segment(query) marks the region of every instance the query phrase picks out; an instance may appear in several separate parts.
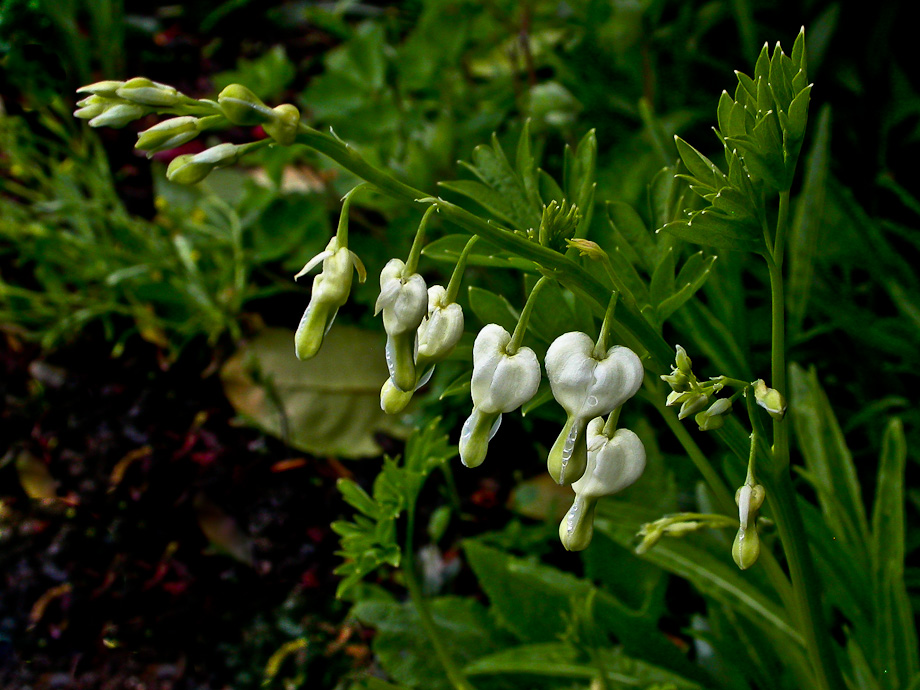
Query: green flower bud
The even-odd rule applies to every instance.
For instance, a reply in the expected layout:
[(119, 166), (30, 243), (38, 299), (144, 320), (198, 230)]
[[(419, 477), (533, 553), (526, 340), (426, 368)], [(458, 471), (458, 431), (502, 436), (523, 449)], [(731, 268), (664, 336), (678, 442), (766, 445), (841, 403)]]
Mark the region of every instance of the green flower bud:
[(661, 375), (660, 379), (666, 382), (671, 388), (673, 392), (681, 393), (690, 390), (690, 378), (685, 374), (676, 369), (669, 375)]
[(696, 394), (684, 394), (689, 396), (684, 399), (683, 403), (677, 417), (681, 420), (700, 411), (709, 404), (709, 397), (701, 393)]
[(243, 126), (251, 126), (273, 122), (278, 116), (249, 89), (239, 84), (231, 84), (221, 91), (218, 97), (218, 102), (224, 115), (233, 124)]
[(380, 399), (381, 409), (387, 414), (397, 414), (403, 411), (412, 399), (414, 391), (402, 391), (394, 385), (391, 379), (387, 379), (381, 388)]
[(125, 100), (135, 104), (158, 108), (163, 107), (171, 107), (179, 104), (181, 97), (177, 90), (173, 87), (140, 77), (126, 81), (123, 85), (116, 89), (117, 96)]
[(701, 431), (710, 431), (720, 428), (724, 425), (725, 421), (723, 416), (731, 410), (732, 404), (730, 398), (722, 398), (717, 400), (706, 410), (697, 414), (695, 419)]
[(739, 529), (734, 540), (732, 547), (732, 556), (735, 563), (741, 570), (745, 570), (756, 562), (760, 553), (760, 539), (756, 529)]
[(167, 169), (167, 177), (170, 181), (180, 184), (194, 184), (204, 179), (216, 168), (228, 166), (236, 162), (240, 156), (239, 146), (228, 143), (223, 143), (194, 155), (187, 154), (179, 156), (172, 160)]
[(297, 132), (300, 121), (300, 112), (293, 104), (282, 104), (271, 110), (274, 115), (274, 120), (263, 124), (263, 128), (279, 145), (289, 146), (295, 142)]
[(77, 103), (79, 107), (73, 114), (76, 118), (88, 120), (92, 120), (102, 114), (110, 106), (106, 103), (99, 100), (95, 101), (91, 99), (84, 99)]
[(106, 80), (83, 86), (77, 89), (76, 93), (88, 93), (93, 95), (102, 96), (110, 98), (115, 98), (117, 94), (117, 90), (125, 85), (125, 81), (120, 81)]
[(196, 138), (199, 133), (197, 117), (183, 116), (169, 119), (159, 123), (139, 133), (135, 148), (148, 152), (148, 156), (158, 152), (176, 148)]
[(117, 103), (114, 105), (108, 106), (98, 115), (89, 120), (88, 124), (92, 127), (108, 127), (119, 128), (142, 117), (148, 113), (148, 109), (138, 105), (126, 103)]
[(685, 350), (682, 346), (678, 345), (676, 347), (676, 357), (675, 362), (677, 370), (689, 377), (692, 375), (692, 362)]
[(775, 389), (769, 388), (762, 379), (758, 379), (754, 384), (754, 393), (757, 404), (766, 410), (771, 417), (775, 419), (780, 419), (784, 416), (786, 408), (786, 402), (783, 396)]

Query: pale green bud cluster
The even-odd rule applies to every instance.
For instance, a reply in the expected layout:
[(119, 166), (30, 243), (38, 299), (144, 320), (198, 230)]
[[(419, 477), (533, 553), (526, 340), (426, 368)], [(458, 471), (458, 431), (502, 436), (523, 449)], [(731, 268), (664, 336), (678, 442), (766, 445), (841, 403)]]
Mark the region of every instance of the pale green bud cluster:
[(739, 528), (732, 546), (732, 557), (738, 567), (744, 571), (756, 562), (760, 553), (760, 540), (757, 528), (757, 513), (765, 499), (765, 490), (763, 486), (749, 480), (735, 492), (735, 501), (739, 509)]
[(644, 369), (640, 359), (632, 350), (621, 346), (613, 346), (600, 355), (595, 352), (595, 343), (586, 333), (570, 332), (559, 336), (550, 346), (545, 357), (545, 367), (554, 398), (567, 413), (567, 420), (548, 456), (548, 472), (558, 484), (571, 484), (583, 475), (587, 466), (586, 427), (590, 420), (609, 413), (620, 406), (637, 392), (643, 380)]
[(286, 146), (294, 143), (300, 119), (300, 112), (293, 104), (285, 104), (272, 108), (263, 103), (250, 89), (238, 84), (233, 84), (226, 87), (218, 96), (218, 103), (223, 114), (231, 123), (241, 126), (250, 126), (261, 125), (267, 134), (280, 144)]
[(463, 425), (459, 445), (460, 460), (468, 467), (475, 467), (481, 464), (486, 457), (489, 441), (498, 429), (502, 414), (515, 410), (533, 397), (538, 389), (541, 377), (540, 365), (534, 352), (530, 348), (522, 347), (515, 352), (510, 352), (511, 335), (498, 324), (489, 324), (482, 329), (475, 340), (473, 351), (473, 371), (471, 383), (473, 412)]
[(588, 443), (587, 467), (582, 477), (571, 485), (576, 497), (573, 504), (560, 524), (559, 535), (563, 546), (570, 551), (584, 550), (589, 545), (593, 535), (594, 512), (598, 499), (618, 493), (638, 480), (645, 468), (646, 456), (644, 445), (635, 433), (626, 429), (618, 429), (610, 437), (604, 432), (605, 422), (601, 416), (590, 421), (587, 429)]
[(82, 87), (76, 92), (90, 95), (77, 103), (79, 109), (74, 112), (75, 117), (88, 120), (91, 127), (110, 127), (119, 128), (161, 108), (173, 108), (189, 100), (173, 87), (140, 77), (125, 81), (104, 81)]
[(771, 417), (775, 419), (780, 419), (784, 416), (786, 409), (786, 401), (780, 392), (775, 389), (767, 387), (765, 383), (762, 379), (758, 379), (754, 384), (754, 394), (756, 403), (761, 407), (766, 410)]
[(652, 548), (664, 537), (682, 537), (687, 534), (704, 529), (716, 529), (734, 526), (735, 520), (724, 515), (712, 514), (689, 513), (676, 513), (678, 514), (667, 515), (653, 522), (643, 524), (637, 534), (640, 541), (635, 550), (638, 555), (644, 554)]
[(701, 431), (710, 431), (722, 427), (725, 421), (724, 416), (730, 412), (732, 407), (731, 400), (726, 398), (716, 400), (712, 403), (712, 398), (722, 390), (724, 377), (717, 377), (701, 383), (692, 370), (692, 362), (684, 348), (677, 344), (676, 349), (675, 363), (670, 374), (660, 376), (672, 389), (666, 400), (666, 406), (681, 405), (677, 418), (682, 420), (693, 415)]

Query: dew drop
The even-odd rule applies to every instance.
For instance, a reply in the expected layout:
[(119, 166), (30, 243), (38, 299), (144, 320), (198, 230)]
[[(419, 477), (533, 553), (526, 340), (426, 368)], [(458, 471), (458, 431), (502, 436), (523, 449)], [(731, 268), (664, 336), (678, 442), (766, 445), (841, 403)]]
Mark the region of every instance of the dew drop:
[(388, 338), (385, 350), (385, 358), (389, 374), (392, 379), (395, 375), (395, 354), (393, 351), (393, 345), (391, 339)]
[(598, 400), (596, 396), (590, 395), (592, 396), (588, 396), (587, 401), (586, 400), (588, 406), (593, 407), (597, 405), (598, 404)]
[(461, 435), (460, 436), (461, 440), (468, 440), (470, 437), (472, 432), (473, 422), (475, 414), (473, 414), (465, 421), (461, 431)]

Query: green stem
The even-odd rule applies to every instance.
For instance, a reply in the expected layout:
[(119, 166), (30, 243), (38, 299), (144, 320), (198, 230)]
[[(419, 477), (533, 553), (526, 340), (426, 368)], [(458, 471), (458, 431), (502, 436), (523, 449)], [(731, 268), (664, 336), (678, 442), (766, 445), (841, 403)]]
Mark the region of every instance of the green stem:
[(533, 310), (538, 294), (550, 280), (544, 276), (539, 279), (531, 291), (523, 308), (510, 341), (505, 351), (510, 355), (516, 354), (522, 344), (532, 310)]
[(437, 629), (429, 608), (427, 599), (424, 594), (416, 574), (414, 556), (413, 538), (415, 522), (415, 507), (414, 502), (410, 502), (407, 512), (406, 534), (402, 556), (404, 560), (402, 569), (409, 594), (415, 608), (419, 615), (420, 622), (434, 649), (437, 658), (454, 690), (475, 690), (474, 686), (467, 680), (462, 671), (456, 664), (446, 648), (442, 635)]
[(344, 195), (342, 202), (342, 207), (337, 228), (336, 235), (339, 247), (348, 247), (348, 227), (350, 206), (353, 199), (360, 190), (366, 189), (370, 186), (365, 183), (360, 183)]
[(468, 256), (478, 240), (478, 235), (473, 235), (468, 241), (461, 254), (451, 276), (446, 292), (446, 300), (450, 304), (455, 303), (458, 294), (461, 281), (464, 274)]
[(416, 273), (419, 259), (424, 242), (425, 233), (431, 215), (437, 211), (436, 206), (431, 206), (426, 211), (417, 229), (409, 255), (407, 259), (404, 275), (409, 276)]
[(613, 291), (610, 297), (608, 304), (594, 351), (594, 355), (596, 359), (602, 359), (606, 357), (607, 353), (607, 344), (609, 339), (609, 335), (614, 323), (616, 305), (619, 292)]
[[(787, 561), (801, 630), (819, 690), (833, 690), (845, 687), (821, 608), (820, 589), (790, 474), (790, 458), (788, 418), (773, 419), (773, 436), (772, 461), (761, 480), (765, 485)], [(786, 396), (785, 324), (782, 255), (789, 214), (789, 192), (780, 192), (780, 207), (773, 256), (767, 256), (771, 287), (772, 311), (771, 386)]]

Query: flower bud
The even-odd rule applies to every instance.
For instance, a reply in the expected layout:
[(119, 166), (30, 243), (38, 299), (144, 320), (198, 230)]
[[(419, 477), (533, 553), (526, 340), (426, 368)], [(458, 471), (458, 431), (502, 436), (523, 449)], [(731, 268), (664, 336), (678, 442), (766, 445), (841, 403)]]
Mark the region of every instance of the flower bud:
[(395, 385), (402, 390), (409, 391), (414, 390), (417, 378), (414, 356), (415, 334), (427, 311), (428, 295), (424, 279), (418, 274), (404, 275), (406, 268), (405, 263), (398, 259), (391, 259), (385, 266), (380, 275), (381, 292), (376, 303), (376, 314), (382, 311), (385, 330), (387, 334), (386, 356), (390, 377)]
[(272, 109), (273, 117), (271, 121), (263, 123), (263, 128), (267, 134), (273, 138), (278, 144), (288, 146), (294, 143), (300, 121), (300, 112), (293, 104), (283, 104)]
[(678, 417), (681, 420), (700, 411), (709, 404), (709, 396), (702, 393), (693, 394), (691, 393), (684, 399)]
[(136, 77), (128, 81), (114, 91), (118, 97), (135, 104), (153, 107), (169, 107), (177, 105), (181, 98), (177, 90), (173, 87), (140, 77)]
[(481, 330), (476, 339), (473, 350), (473, 371), (471, 385), (471, 394), (474, 407), (472, 413), (463, 425), (459, 445), (461, 461), (468, 467), (475, 467), (482, 463), (488, 450), (488, 442), (497, 431), (503, 413), (512, 411), (532, 398), (538, 389), (541, 376), (539, 362), (531, 348), (521, 347), (515, 354), (508, 354), (507, 347), (511, 340), (510, 334), (498, 324), (489, 324)]
[(266, 105), (249, 89), (239, 84), (231, 84), (222, 90), (218, 97), (218, 103), (227, 119), (233, 124), (241, 126), (253, 126), (273, 122), (276, 117), (271, 108)]
[(630, 349), (620, 346), (611, 347), (603, 357), (595, 358), (595, 344), (589, 336), (580, 332), (570, 332), (559, 337), (550, 346), (545, 357), (545, 366), (554, 397), (567, 413), (567, 421), (548, 455), (548, 471), (559, 484), (568, 484), (580, 478), (585, 471), (587, 460), (585, 429), (589, 420), (612, 411), (634, 395), (642, 383), (644, 369), (638, 356)]
[(731, 410), (732, 404), (730, 398), (722, 398), (717, 400), (707, 409), (697, 414), (695, 419), (701, 431), (711, 431), (722, 427), (725, 422), (723, 415)]
[(77, 89), (76, 93), (87, 93), (94, 95), (110, 98), (115, 98), (117, 94), (118, 89), (125, 85), (125, 82), (121, 81), (106, 80), (83, 86)]
[(749, 529), (747, 530), (739, 529), (733, 542), (732, 549), (732, 556), (735, 563), (741, 570), (745, 570), (756, 562), (760, 553), (760, 539), (756, 529)]
[(94, 128), (103, 126), (115, 128), (119, 128), (142, 117), (149, 111), (140, 105), (125, 103), (116, 103), (113, 105), (105, 106), (101, 113), (89, 120), (89, 125)]
[(87, 120), (91, 120), (102, 114), (110, 106), (108, 102), (103, 99), (91, 97), (81, 100), (76, 104), (80, 107), (72, 114), (77, 118)]
[(147, 151), (149, 155), (178, 147), (192, 140), (198, 136), (198, 118), (191, 116), (183, 116), (169, 119), (159, 123), (139, 133), (135, 149)]
[(428, 313), (417, 330), (417, 365), (421, 367), (442, 361), (449, 355), (461, 338), (464, 327), (464, 318), (461, 306), (454, 302), (448, 304), (446, 289), (442, 286), (436, 285), (428, 288)]
[(237, 161), (240, 155), (240, 146), (228, 143), (223, 143), (194, 155), (190, 154), (181, 155), (172, 160), (167, 169), (167, 177), (170, 181), (180, 184), (194, 184), (202, 180), (210, 174), (214, 169), (231, 165)]
[(783, 396), (775, 389), (767, 387), (765, 383), (762, 379), (758, 379), (754, 384), (754, 393), (757, 404), (766, 410), (771, 417), (775, 419), (780, 419), (784, 416), (786, 408), (786, 402)]
[(299, 360), (307, 360), (316, 355), (322, 344), (325, 335), (331, 326), (339, 309), (347, 300), (351, 287), (353, 270), (356, 266), (357, 258), (345, 247), (340, 247), (338, 237), (334, 236), (330, 239), (325, 251), (313, 258), (294, 278), (304, 275), (322, 260), (322, 271), (314, 278), (311, 299), (302, 317), (295, 334), (295, 353)]
[(673, 392), (681, 393), (689, 390), (690, 388), (689, 384), (690, 380), (688, 376), (676, 369), (669, 375), (661, 375), (660, 379), (666, 382), (671, 388)]
[(393, 384), (392, 380), (388, 378), (381, 388), (380, 399), (381, 409), (387, 414), (397, 414), (403, 411), (412, 399), (414, 391), (402, 391)]
[(685, 350), (682, 346), (678, 345), (676, 347), (676, 355), (675, 362), (677, 370), (687, 376), (692, 376), (692, 362)]

